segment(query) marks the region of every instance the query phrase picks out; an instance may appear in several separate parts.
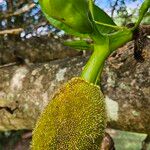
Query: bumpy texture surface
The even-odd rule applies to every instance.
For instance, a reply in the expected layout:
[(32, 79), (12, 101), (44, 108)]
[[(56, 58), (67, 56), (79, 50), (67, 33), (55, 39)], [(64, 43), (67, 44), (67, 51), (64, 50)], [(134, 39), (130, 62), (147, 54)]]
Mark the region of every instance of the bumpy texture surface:
[(100, 91), (99, 87), (89, 83), (80, 78), (74, 78), (66, 83), (54, 97), (47, 106), (39, 118), (33, 133), (32, 150), (99, 150), (101, 141), (102, 140), (106, 123), (106, 116), (104, 100), (103, 95)]

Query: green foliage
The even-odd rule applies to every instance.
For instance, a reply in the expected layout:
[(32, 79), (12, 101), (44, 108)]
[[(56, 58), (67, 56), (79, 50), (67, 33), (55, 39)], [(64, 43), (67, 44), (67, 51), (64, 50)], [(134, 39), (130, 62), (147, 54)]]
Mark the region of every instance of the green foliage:
[(95, 22), (99, 22), (97, 23), (96, 24), (96, 25), (100, 33), (105, 34), (111, 33), (114, 32), (114, 26), (116, 26), (116, 25), (110, 16), (97, 6), (93, 4), (92, 11), (91, 9), (92, 13), (93, 19)]
[(146, 13), (150, 7), (150, 0), (145, 0), (142, 4), (139, 10), (139, 18), (137, 24), (138, 25), (139, 25), (143, 18)]
[(77, 36), (80, 37), (85, 38), (89, 37), (88, 34), (83, 34), (78, 32), (74, 30), (70, 27), (63, 23), (53, 18), (52, 18), (45, 13), (44, 13), (47, 19), (51, 24), (57, 28), (62, 30), (71, 35)]
[(143, 18), (143, 17), (150, 7), (150, 0), (145, 0), (142, 4), (139, 11), (139, 18)]
[(51, 149), (60, 150), (72, 150), (76, 149), (83, 150), (99, 150), (101, 141), (103, 137), (105, 126), (106, 128), (106, 116), (104, 100), (103, 94), (100, 92), (100, 88), (97, 86), (89, 83), (82, 79), (78, 77), (79, 78), (74, 78), (65, 84), (55, 96), (47, 106), (38, 120), (35, 128), (33, 134), (32, 146), (32, 150), (53, 150)]
[[(108, 36), (110, 40), (109, 44), (110, 52), (121, 46), (132, 39), (133, 30), (135, 30), (143, 18), (145, 14), (150, 6), (150, 2), (149, 0), (145, 0), (141, 7), (139, 11), (139, 18), (136, 24), (132, 29), (128, 29), (125, 27), (120, 27), (116, 25), (110, 16), (109, 16), (101, 9), (93, 3), (93, 0), (67, 0), (69, 1), (61, 0), (40, 0), (40, 3), (43, 11), (50, 22), (55, 26), (65, 31), (70, 34), (84, 38), (86, 38), (91, 37), (95, 43), (96, 40), (102, 43), (102, 41)], [(88, 44), (83, 41), (76, 41), (74, 42), (66, 42), (65, 44), (75, 48), (77, 49), (81, 48), (82, 49), (88, 49), (92, 48), (93, 50), (93, 45)]]
[[(113, 26), (117, 26), (116, 25), (113, 21), (104, 11), (94, 4), (93, 5), (93, 10), (92, 14), (89, 11), (87, 0), (83, 0), (79, 2), (77, 1), (68, 2), (61, 1), (61, 3), (56, 1), (56, 0), (53, 2), (54, 1), (44, 0), (46, 1), (41, 0), (40, 3), (43, 11), (46, 17), (50, 22), (51, 24), (60, 29), (63, 30), (68, 33), (73, 35), (78, 36), (84, 37), (84, 35), (82, 34), (89, 33), (93, 32), (93, 19), (96, 19), (94, 20), (100, 23), (95, 26), (97, 26), (100, 33), (110, 33), (114, 31), (114, 30)], [(93, 15), (94, 18), (92, 18), (92, 15)], [(112, 25), (112, 27), (110, 26), (107, 25)], [(63, 9), (66, 8), (66, 10)], [(62, 4), (63, 2), (63, 6)]]
[(41, 0), (39, 1), (44, 12), (49, 16), (63, 23), (74, 30), (81, 33), (89, 33), (93, 32), (93, 26), (89, 18), (89, 14), (88, 1), (86, 0), (60, 0)]

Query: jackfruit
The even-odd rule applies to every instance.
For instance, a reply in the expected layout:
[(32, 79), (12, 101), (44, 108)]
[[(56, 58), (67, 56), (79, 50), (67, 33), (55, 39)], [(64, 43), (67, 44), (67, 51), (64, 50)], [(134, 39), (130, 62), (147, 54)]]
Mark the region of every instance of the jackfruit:
[(81, 33), (92, 33), (93, 31), (93, 26), (89, 18), (89, 13), (88, 0), (39, 0), (41, 7), (43, 11), (46, 15), (48, 18), (48, 16), (57, 20), (61, 22), (62, 22), (69, 27), (70, 27), (74, 30)]
[(79, 77), (75, 77), (69, 81), (55, 94), (53, 98), (48, 104), (39, 118), (33, 132), (32, 142), (31, 146), (32, 150), (100, 150), (101, 141), (103, 140), (104, 130), (106, 126), (106, 115), (104, 97), (99, 87), (95, 85), (90, 83)]

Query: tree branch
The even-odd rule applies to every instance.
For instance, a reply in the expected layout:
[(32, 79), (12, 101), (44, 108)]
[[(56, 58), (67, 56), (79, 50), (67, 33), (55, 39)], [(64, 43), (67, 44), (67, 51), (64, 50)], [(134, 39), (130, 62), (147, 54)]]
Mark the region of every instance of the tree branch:
[(120, 0), (116, 0), (114, 5), (111, 5), (112, 9), (111, 11), (111, 15), (112, 19), (114, 16), (114, 12), (116, 8), (117, 4), (118, 6), (118, 1)]
[(12, 29), (4, 30), (0, 31), (0, 35), (9, 34), (18, 34), (23, 31), (23, 28), (18, 28), (16, 29)]
[(36, 6), (36, 4), (32, 3), (30, 4), (28, 4), (19, 9), (13, 13), (9, 13), (1, 15), (0, 16), (1, 20), (3, 18), (8, 18), (13, 16), (17, 16), (27, 12)]
[(11, 64), (15, 62), (20, 63), (20, 60), (29, 60), (30, 64), (31, 63), (48, 62), (49, 61), (63, 58), (76, 56), (82, 54), (82, 52), (75, 51), (74, 49), (68, 47), (63, 45), (62, 43), (65, 38), (61, 37), (55, 38), (55, 35), (51, 33), (51, 34), (44, 36), (36, 37), (32, 37), (28, 39), (22, 40), (19, 36), (16, 41), (16, 36), (14, 36), (14, 39), (12, 36), (6, 40), (0, 39), (0, 65), (5, 66), (6, 66), (11, 63)]

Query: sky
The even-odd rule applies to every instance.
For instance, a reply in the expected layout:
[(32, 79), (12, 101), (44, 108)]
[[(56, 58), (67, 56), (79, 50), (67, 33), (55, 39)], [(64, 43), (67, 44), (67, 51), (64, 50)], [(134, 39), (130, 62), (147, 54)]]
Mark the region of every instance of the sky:
[[(101, 8), (103, 9), (108, 13), (110, 13), (111, 9), (110, 8), (110, 2), (114, 2), (113, 3), (117, 0), (96, 0), (96, 4)], [(132, 0), (125, 0), (126, 5), (130, 11), (130, 9), (135, 9), (136, 7), (136, 10), (138, 6), (139, 7), (144, 0), (137, 0), (133, 2)]]
[[(110, 6), (110, 2), (114, 2), (117, 0), (96, 0), (96, 4), (101, 8), (103, 9), (110, 15), (111, 10)], [(128, 9), (129, 10), (127, 11), (131, 13), (130, 9), (134, 10), (132, 9), (136, 8), (134, 9), (138, 10), (137, 8), (139, 7), (144, 0), (134, 0), (136, 2), (133, 2), (133, 0), (129, 0), (125, 0), (126, 5)], [(8, 0), (0, 0), (0, 11), (2, 10), (6, 10), (7, 3), (5, 2)], [(39, 12), (39, 7), (35, 9), (33, 9), (32, 13), (31, 11), (31, 16), (35, 16), (33, 15), (36, 14), (38, 10)], [(38, 0), (32, 0), (37, 3)], [(115, 12), (114, 17), (117, 16), (117, 12), (116, 14)]]
[[(104, 8), (109, 7), (110, 2), (114, 2), (117, 0), (96, 0), (96, 3), (100, 6)], [(134, 8), (138, 5), (137, 4), (139, 5), (140, 4), (145, 0), (137, 0), (133, 2), (132, 0), (125, 0), (125, 2), (127, 5), (128, 6)]]
[[(96, 1), (96, 3), (103, 8), (108, 8), (109, 7), (110, 1), (112, 1), (112, 2), (116, 0), (97, 0)], [(140, 4), (144, 1), (142, 0), (137, 0), (134, 2), (133, 2), (130, 0), (125, 0), (126, 3), (129, 7), (134, 8), (138, 5), (137, 4), (139, 5)], [(1, 5), (4, 4), (6, 0), (0, 0), (0, 3)], [(34, 0), (36, 1), (38, 0)]]
[[(129, 14), (133, 12), (131, 10), (135, 9), (139, 10), (137, 9), (139, 8), (141, 4), (144, 0), (125, 0), (126, 6), (127, 6), (127, 10)], [(110, 3), (116, 3), (114, 2), (117, 0), (96, 0), (96, 4), (101, 8), (105, 10), (109, 15), (111, 14), (111, 10)], [(0, 0), (0, 10), (6, 10), (6, 1), (8, 0)], [(32, 1), (36, 2), (39, 0), (34, 0)], [(116, 16), (117, 14), (118, 13), (113, 14)], [(111, 4), (113, 5), (115, 4)]]

